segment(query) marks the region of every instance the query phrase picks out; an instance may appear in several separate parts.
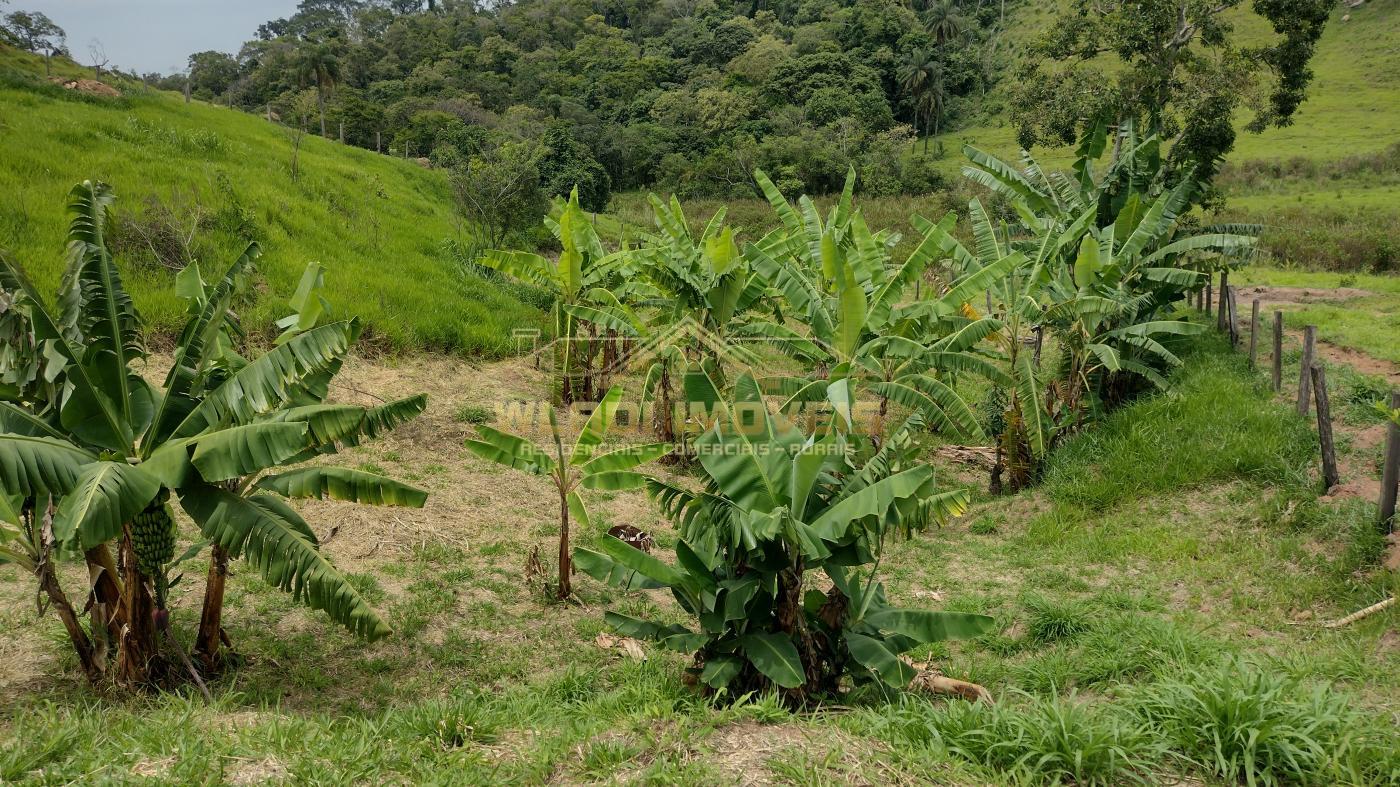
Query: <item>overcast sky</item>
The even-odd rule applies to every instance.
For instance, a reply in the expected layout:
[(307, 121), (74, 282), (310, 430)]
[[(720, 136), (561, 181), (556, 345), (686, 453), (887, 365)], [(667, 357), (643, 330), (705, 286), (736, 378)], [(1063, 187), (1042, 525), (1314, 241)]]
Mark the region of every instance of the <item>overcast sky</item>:
[(290, 15), (296, 8), (297, 0), (13, 0), (0, 9), (42, 11), (66, 31), (69, 50), (80, 63), (89, 64), (89, 42), (95, 38), (101, 41), (112, 66), (144, 73), (157, 71), (165, 74), (184, 69), (189, 53), (213, 49), (235, 54), (243, 42), (253, 37), (258, 25), (271, 19)]

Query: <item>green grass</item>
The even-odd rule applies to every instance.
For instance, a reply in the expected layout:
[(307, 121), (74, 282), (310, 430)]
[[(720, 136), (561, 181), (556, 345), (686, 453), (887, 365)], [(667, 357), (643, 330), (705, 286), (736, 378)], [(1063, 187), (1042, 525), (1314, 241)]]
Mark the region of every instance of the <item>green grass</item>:
[[(22, 264), (46, 294), (55, 289), (64, 263), (67, 190), (84, 179), (105, 180), (116, 190), (119, 223), (149, 217), (152, 199), (168, 205), (198, 205), (202, 215), (193, 252), (208, 276), (230, 264), (250, 238), (263, 244), (256, 285), (245, 319), (251, 329), (263, 331), (288, 311), (286, 304), (307, 261), (325, 264), (328, 295), (337, 315), (358, 315), (366, 321), (368, 340), (387, 350), (433, 349), (496, 357), (513, 352), (512, 328), (546, 326), (540, 311), (511, 290), (462, 271), (443, 247), (446, 240), (465, 238), (444, 174), (309, 135), (302, 140), (300, 178), (290, 177), (292, 143), (286, 129), (263, 118), (128, 85), (122, 99), (88, 98), (42, 82), (39, 60), (0, 45), (0, 192), (0, 246)], [(173, 271), (150, 262), (139, 243), (117, 256), (138, 305), (156, 332), (168, 335), (178, 330), (184, 306), (173, 294)]]
[(1171, 395), (1145, 398), (1125, 407), (1098, 428), (1091, 429), (1062, 445), (1050, 460), (1044, 478), (1044, 492), (1056, 502), (1100, 512), (1127, 500), (1152, 497), (1165, 491), (1238, 480), (1281, 486), (1296, 481), (1313, 447), (1306, 425), (1271, 403), (1262, 379), (1245, 374), (1243, 357), (1218, 351), (1195, 353), (1177, 375)]
[(1285, 322), (1290, 329), (1299, 330), (1306, 325), (1317, 325), (1319, 338), (1326, 342), (1360, 351), (1374, 358), (1400, 365), (1400, 342), (1395, 341), (1400, 332), (1400, 277), (1308, 271), (1255, 266), (1245, 269), (1232, 279), (1240, 284), (1324, 290), (1342, 287), (1368, 291), (1374, 294), (1334, 301), (1315, 301), (1284, 306)]
[[(790, 714), (772, 697), (751, 697), (731, 707), (704, 700), (680, 681), (688, 657), (647, 646), (645, 663), (595, 644), (604, 610), (679, 622), (687, 617), (670, 599), (647, 593), (618, 593), (580, 575), (580, 606), (548, 603), (519, 579), (526, 550), (550, 542), (548, 495), (526, 512), (493, 500), (501, 479), (420, 434), (390, 435), (383, 444), (353, 448), (347, 462), (419, 472), (453, 525), (438, 532), (358, 525), (323, 506), (307, 516), (320, 533), (334, 522), (345, 527), (324, 542), (396, 629), (394, 637), (372, 644), (357, 641), (235, 566), (225, 621), (245, 665), (214, 683), (215, 704), (206, 706), (191, 693), (144, 698), (95, 693), (78, 680), (53, 615), (35, 626), (30, 579), (0, 565), (0, 636), (15, 649), (0, 670), (0, 782), (43, 783), (150, 780), (185, 783), (269, 780), (327, 783), (378, 781), (532, 784), (546, 781), (711, 784), (761, 777), (812, 784), (851, 780), (947, 783), (1116, 784), (1187, 780), (1375, 784), (1395, 779), (1400, 655), (1386, 642), (1396, 617), (1385, 613), (1338, 631), (1289, 624), (1296, 609), (1327, 620), (1373, 602), (1395, 587), (1378, 568), (1371, 503), (1320, 504), (1311, 490), (1312, 449), (1306, 426), (1219, 342), (1202, 341), (1167, 390), (1124, 407), (1061, 448), (1043, 485), (1018, 497), (985, 497), (985, 473), (940, 466), (943, 483), (973, 488), (974, 510), (943, 529), (891, 544), (881, 568), (894, 604), (984, 612), (996, 617), (996, 631), (973, 641), (935, 644), (909, 654), (951, 676), (983, 683), (998, 699), (990, 706), (904, 695), (853, 694), (838, 713)], [(635, 492), (592, 500), (599, 521), (637, 523), (668, 544), (675, 538)], [(182, 584), (172, 591), (175, 625), (187, 632), (198, 618), (198, 595)], [(484, 495), (457, 516), (464, 483)], [(464, 402), (440, 404), (444, 421), (466, 407)], [(1159, 482), (1130, 482), (1134, 471), (1159, 473)], [(579, 545), (594, 545), (599, 533), (583, 528)], [(81, 566), (68, 565), (66, 580), (80, 583)]]

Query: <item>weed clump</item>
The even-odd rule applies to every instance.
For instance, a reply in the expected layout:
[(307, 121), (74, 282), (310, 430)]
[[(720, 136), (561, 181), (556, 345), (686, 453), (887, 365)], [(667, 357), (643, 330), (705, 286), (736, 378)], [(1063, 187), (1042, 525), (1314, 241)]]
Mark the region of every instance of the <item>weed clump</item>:
[(1157, 730), (1176, 752), (1207, 772), (1233, 782), (1269, 785), (1275, 784), (1392, 783), (1398, 774), (1395, 749), (1400, 743), (1393, 730), (1379, 733), (1353, 706), (1352, 699), (1321, 684), (1308, 685), (1295, 678), (1262, 669), (1238, 659), (1227, 659), (1212, 667), (1181, 677), (1170, 678), (1129, 691), (1128, 697), (1144, 721)]

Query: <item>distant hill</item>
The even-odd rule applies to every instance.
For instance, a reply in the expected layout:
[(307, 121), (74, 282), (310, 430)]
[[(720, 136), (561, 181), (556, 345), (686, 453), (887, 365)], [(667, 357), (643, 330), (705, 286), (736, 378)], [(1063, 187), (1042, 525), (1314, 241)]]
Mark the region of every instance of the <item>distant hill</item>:
[[(387, 350), (429, 348), (496, 357), (513, 351), (512, 328), (546, 325), (537, 294), (462, 271), (445, 246), (448, 239), (469, 240), (454, 212), (451, 192), (443, 173), (306, 134), (301, 140), (298, 179), (291, 175), (292, 139), (287, 129), (264, 118), (117, 81), (124, 95), (112, 99), (64, 88), (44, 79), (42, 59), (0, 45), (0, 224), (0, 247), (23, 265), (47, 294), (55, 289), (63, 266), (67, 190), (82, 179), (106, 180), (117, 193), (119, 262), (141, 310), (159, 333), (172, 334), (179, 326), (184, 304), (173, 294), (174, 265), (185, 249), (177, 228), (196, 229), (190, 249), (206, 272), (220, 272), (252, 238), (264, 248), (244, 322), (261, 331), (282, 314), (307, 261), (325, 264), (329, 299), (338, 314), (362, 316), (370, 341)], [(56, 59), (55, 74), (91, 79), (92, 71)]]

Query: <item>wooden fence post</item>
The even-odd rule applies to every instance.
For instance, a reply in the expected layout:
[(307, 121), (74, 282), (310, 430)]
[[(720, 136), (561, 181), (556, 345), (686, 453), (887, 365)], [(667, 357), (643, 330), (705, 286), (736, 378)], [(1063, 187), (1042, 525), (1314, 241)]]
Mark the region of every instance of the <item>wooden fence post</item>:
[(1227, 329), (1229, 291), (1228, 276), (1228, 270), (1221, 270), (1220, 275), (1220, 285), (1219, 290), (1220, 296), (1220, 300), (1217, 311), (1217, 328), (1223, 331)]
[(1274, 393), (1280, 393), (1282, 386), (1282, 362), (1283, 312), (1276, 310), (1274, 314), (1273, 347), (1272, 365)]
[(381, 140), (381, 131), (376, 130), (375, 134), (376, 146), (376, 153), (382, 153)]
[(1204, 307), (1205, 314), (1209, 317), (1213, 309), (1214, 302), (1213, 297), (1212, 283), (1208, 279), (1204, 293)]
[(345, 136), (344, 123), (339, 121), (339, 127), (338, 134), (340, 143), (343, 144), (345, 143)]
[[(1394, 526), (1393, 520), (1397, 502), (1397, 488), (1400, 484), (1400, 426), (1392, 421), (1388, 426), (1379, 507), (1379, 527), (1383, 533), (1392, 531)], [(1391, 410), (1400, 409), (1400, 391), (1393, 391), (1390, 396), (1389, 406)]]
[(1228, 294), (1226, 299), (1228, 308), (1227, 318), (1228, 326), (1228, 333), (1232, 348), (1238, 346), (1240, 337), (1239, 332), (1237, 308), (1237, 297), (1236, 288), (1230, 286), (1224, 291)]
[(1314, 358), (1314, 350), (1316, 331), (1316, 326), (1308, 325), (1304, 330), (1303, 351), (1298, 391), (1297, 411), (1300, 416), (1306, 416), (1310, 408), (1310, 392), (1311, 368)]
[(1330, 407), (1324, 368), (1319, 364), (1313, 364), (1310, 368), (1311, 378), (1315, 399), (1318, 430), (1322, 463), (1324, 491), (1329, 490), (1340, 483), (1330, 413)]
[(1258, 345), (1257, 336), (1259, 329), (1259, 320), (1260, 302), (1257, 298), (1252, 300), (1251, 309), (1251, 321), (1249, 355), (1249, 366), (1252, 370), (1257, 368), (1257, 355)]

